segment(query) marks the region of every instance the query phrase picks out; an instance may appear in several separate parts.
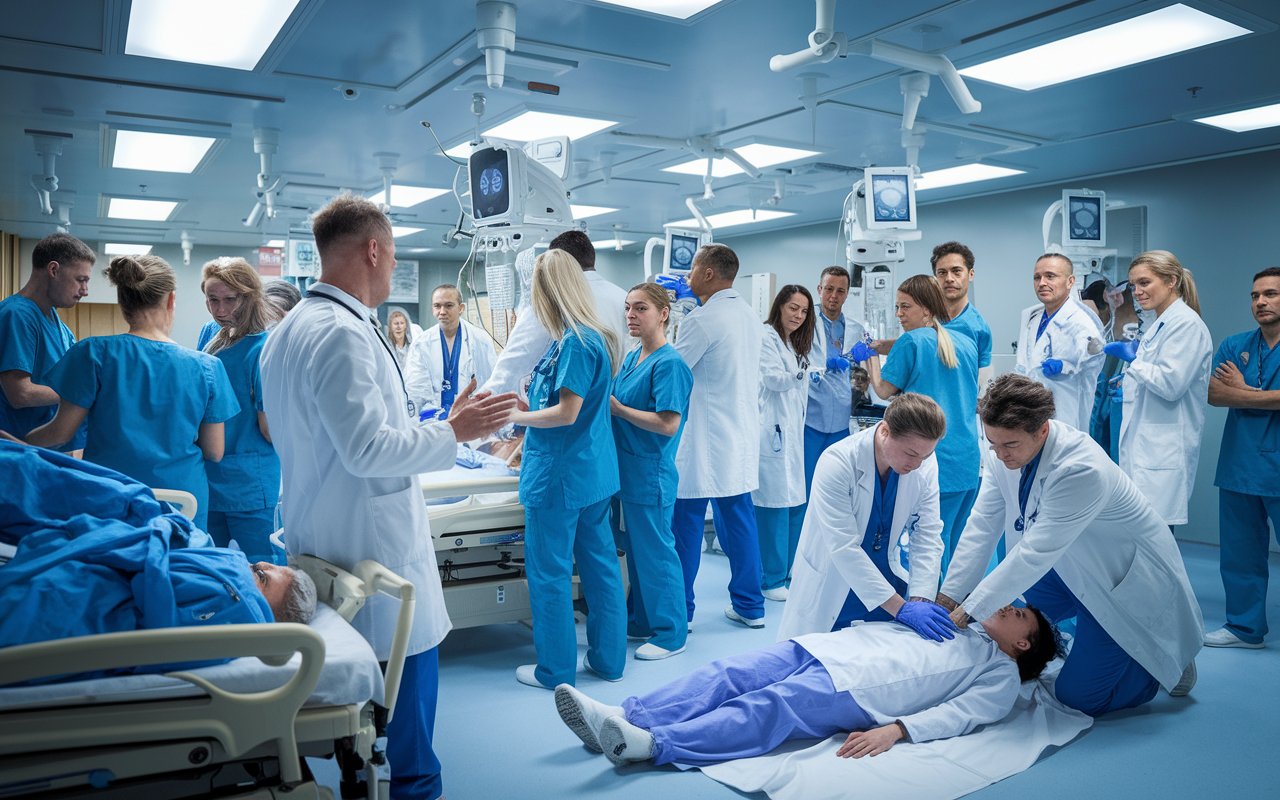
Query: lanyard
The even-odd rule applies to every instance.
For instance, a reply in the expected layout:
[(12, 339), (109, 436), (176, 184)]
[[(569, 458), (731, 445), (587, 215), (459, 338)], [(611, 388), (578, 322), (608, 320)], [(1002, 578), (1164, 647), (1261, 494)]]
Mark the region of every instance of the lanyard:
[[(446, 343), (446, 338), (442, 330), (440, 334), (440, 338), (444, 376), (442, 384), (442, 405), (451, 406), (451, 401), (456, 390), (454, 386), (459, 365), (461, 342), (464, 332), (460, 324), (455, 333), (452, 353)], [(447, 393), (450, 397), (450, 403), (443, 402), (443, 397)]]
[(834, 326), (841, 320), (831, 321), (824, 314), (822, 317), (826, 331), (828, 341), (835, 347), (838, 354), (843, 352), (843, 346), (844, 334), (847, 330), (847, 326), (842, 326), (842, 335), (837, 339), (834, 334)]
[(1061, 309), (1061, 307), (1050, 314), (1043, 315), (1038, 327), (1036, 338), (1036, 342), (1038, 342), (1039, 338), (1044, 334), (1048, 324), (1052, 319)]
[[(390, 343), (375, 320), (371, 318), (367, 320), (372, 324), (384, 349), (391, 356), (391, 360), (396, 369), (400, 380), (402, 391), (405, 395), (408, 415), (412, 418), (416, 417), (416, 406), (408, 396), (403, 373)], [(313, 288), (308, 292), (308, 297), (314, 297), (325, 300), (345, 309), (359, 320), (365, 320), (362, 315), (340, 300), (317, 291)]]
[[(1028, 464), (1022, 468), (1019, 485), (1019, 503), (1020, 513), (1014, 525), (1016, 531), (1022, 532), (1026, 525), (1024, 521), (1026, 513), (1026, 507), (1029, 500), (1030, 492), (1035, 480), (1042, 451)], [(1033, 513), (1029, 522), (1034, 522), (1037, 514)]]

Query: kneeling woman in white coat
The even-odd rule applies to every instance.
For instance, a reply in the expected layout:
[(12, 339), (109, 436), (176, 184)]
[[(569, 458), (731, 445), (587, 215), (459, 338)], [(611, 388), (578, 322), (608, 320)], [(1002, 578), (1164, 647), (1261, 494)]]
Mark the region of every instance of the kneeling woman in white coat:
[(943, 547), (939, 512), (937, 462), (933, 452), (946, 431), (946, 418), (936, 401), (916, 393), (903, 393), (891, 402), (881, 423), (827, 448), (817, 464), (793, 572), (792, 583), (777, 637), (778, 642), (809, 633), (829, 632), (838, 625), (855, 620), (898, 620), (923, 636), (940, 641), (952, 638), (954, 628), (945, 611), (930, 600), (937, 592)]
[(806, 288), (798, 285), (786, 285), (776, 295), (762, 333), (759, 400), (760, 428), (759, 488), (751, 493), (756, 517), (762, 567), (761, 589), (766, 600), (785, 601), (788, 595), (787, 586), (805, 514), (804, 449), (803, 429), (808, 391), (809, 352), (814, 338), (815, 323), (812, 297)]
[(1157, 322), (1139, 341), (1118, 341), (1107, 345), (1103, 350), (1130, 363), (1123, 374), (1123, 412), (1119, 442), (1119, 464), (1169, 526), (1187, 523), (1189, 496), (1194, 485), (1205, 417), (1213, 349), (1212, 336), (1201, 318), (1194, 279), (1171, 252), (1158, 250), (1141, 253), (1132, 261), (1128, 275), (1134, 297), (1144, 310), (1156, 312)]

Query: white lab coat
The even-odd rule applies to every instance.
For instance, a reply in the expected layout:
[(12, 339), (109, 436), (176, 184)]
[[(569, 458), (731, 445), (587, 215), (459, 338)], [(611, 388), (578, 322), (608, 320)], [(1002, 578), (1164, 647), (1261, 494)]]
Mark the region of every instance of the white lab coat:
[[(453, 468), (457, 442), (448, 424), (419, 425), (409, 417), (406, 394), (394, 362), (370, 318), (372, 312), (344, 291), (321, 282), (273, 331), (262, 351), (261, 368), (265, 410), (282, 468), (284, 539), (289, 554), (312, 554), (351, 571), (360, 560), (373, 559), (415, 584), (416, 602), (408, 655), (418, 654), (439, 645), (451, 627), (445, 606), (418, 473)], [(389, 657), (399, 603), (386, 596), (375, 596), (351, 620), (382, 661)]]
[[(478, 388), (496, 393), (512, 391), (524, 394), (526, 381), (534, 368), (550, 346), (551, 336), (538, 321), (530, 304), (524, 302), (517, 311), (517, 321), (504, 348), (498, 356), (489, 379)], [(583, 272), (595, 299), (597, 315), (602, 323), (614, 332), (618, 339), (621, 354), (625, 354), (634, 344), (625, 321), (625, 305), (626, 291), (601, 277), (593, 270)], [(622, 365), (619, 357), (617, 364)]]
[(794, 640), (823, 665), (837, 691), (846, 691), (880, 726), (899, 721), (905, 726), (912, 742), (916, 743), (966, 734), (978, 726), (1006, 718), (1021, 693), (1017, 662), (1007, 654), (976, 623), (946, 642), (927, 640), (906, 626), (879, 622), (856, 622), (841, 631), (803, 635)]
[[(1088, 431), (1097, 379), (1106, 354), (1088, 355), (1088, 338), (1102, 339), (1102, 331), (1096, 317), (1073, 297), (1068, 299), (1051, 320), (1038, 342), (1035, 335), (1045, 310), (1041, 303), (1022, 310), (1015, 371), (1020, 374), (1028, 376), (1049, 388), (1053, 392), (1055, 403), (1055, 419), (1065, 422), (1078, 430)], [(1046, 377), (1039, 365), (1048, 358), (1061, 359), (1064, 368), (1058, 376)]]
[(767, 508), (791, 508), (805, 503), (803, 430), (807, 401), (808, 369), (797, 363), (796, 355), (789, 342), (784, 342), (775, 329), (766, 322), (762, 331), (759, 397), (760, 426), (759, 431), (759, 486), (752, 494), (753, 505)]
[[(777, 642), (805, 634), (831, 631), (850, 589), (869, 610), (889, 600), (896, 592), (861, 547), (871, 514), (876, 481), (874, 438), (883, 421), (830, 446), (820, 457), (815, 469), (805, 518), (792, 571), (790, 592), (779, 627)], [(899, 533), (890, 544), (889, 565), (896, 576), (908, 583), (908, 597), (936, 598), (943, 550), (936, 455), (930, 455), (918, 469), (899, 477), (891, 530)]]
[[(406, 373), (406, 383), (409, 394), (419, 410), (441, 407), (441, 386), (444, 379), (444, 369), (441, 342), (442, 334), (440, 326), (436, 324), (414, 340), (411, 346)], [(458, 335), (462, 337), (459, 352), (458, 384), (454, 391), (460, 395), (472, 375), (476, 377), (477, 387), (484, 385), (492, 373), (497, 354), (492, 340), (484, 330), (462, 319), (459, 323)]]
[(694, 381), (689, 406), (688, 419), (675, 457), (679, 476), (677, 499), (730, 497), (754, 491), (759, 485), (759, 437), (753, 433), (760, 429), (759, 393), (761, 342), (759, 317), (733, 288), (718, 291), (682, 320), (674, 345), (692, 371)]
[(1179, 298), (1163, 313), (1150, 333), (1142, 338), (1136, 359), (1127, 367), (1123, 381), (1124, 404), (1119, 443), (1119, 463), (1169, 526), (1187, 523), (1189, 498), (1194, 485), (1204, 424), (1213, 350), (1212, 336), (1201, 318)]
[[(983, 483), (941, 591), (960, 602), (973, 619), (984, 619), (1014, 600), (1053, 569), (1114, 640), (1168, 690), (1177, 684), (1185, 667), (1202, 647), (1204, 630), (1200, 608), (1192, 591), (1177, 544), (1165, 523), (1133, 483), (1088, 435), (1056, 420), (1051, 425), (1028, 499), (1025, 531), (1017, 532), (1019, 470), (1010, 470), (987, 450)], [(1002, 532), (1009, 550), (1004, 561), (984, 579), (984, 574)]]

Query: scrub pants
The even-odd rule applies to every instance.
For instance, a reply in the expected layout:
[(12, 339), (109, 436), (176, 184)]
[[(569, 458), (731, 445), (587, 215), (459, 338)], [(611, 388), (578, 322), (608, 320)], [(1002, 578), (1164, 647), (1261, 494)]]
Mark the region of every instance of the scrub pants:
[(1280, 496), (1265, 496), (1245, 494), (1220, 489), (1220, 569), (1226, 596), (1226, 628), (1242, 640), (1251, 644), (1261, 643), (1268, 631), (1266, 616), (1266, 599), (1268, 583), (1269, 517), (1280, 538)]
[(795, 557), (804, 519), (806, 503), (791, 508), (770, 508), (754, 506), (762, 568), (761, 590), (773, 589), (790, 584), (790, 572)]
[(875, 728), (875, 721), (858, 705), (849, 692), (837, 691), (825, 667), (799, 645), (789, 640), (758, 650), (718, 660), (643, 696), (626, 698), (623, 705), (626, 720), (650, 731), (654, 738), (653, 762), (657, 765), (675, 762), (700, 766), (767, 753), (789, 739), (810, 737), (825, 738), (837, 733)]
[(700, 563), (700, 556), (704, 541), (705, 515), (708, 501), (715, 505), (715, 528), (721, 546), (730, 562), (731, 576), (728, 588), (733, 608), (742, 617), (756, 619), (764, 617), (764, 603), (761, 591), (761, 562), (754, 509), (749, 492), (734, 496), (719, 498), (677, 499), (674, 506), (673, 521), (676, 548), (683, 570), (687, 621), (692, 622), (694, 614), (694, 584)]
[(1023, 594), (1027, 604), (1037, 607), (1054, 623), (1075, 616), (1077, 621), (1074, 643), (1055, 684), (1055, 693), (1059, 702), (1093, 717), (1144, 704), (1154, 697), (1159, 687), (1158, 681), (1116, 643), (1066, 586), (1054, 570), (1050, 570), (1044, 577)]
[(848, 428), (828, 433), (819, 431), (806, 425), (804, 429), (804, 456), (806, 499), (811, 488), (813, 476), (817, 462), (825, 449), (849, 436)]
[(441, 764), (434, 753), (432, 745), (438, 693), (438, 653), (436, 648), (407, 657), (394, 713), (387, 725), (387, 754), (391, 775), (390, 795), (393, 800), (434, 800), (442, 796)]
[(287, 563), (285, 553), (271, 543), (269, 538), (276, 528), (274, 522), (276, 507), (240, 512), (209, 510), (207, 532), (218, 546), (226, 548), (233, 538), (252, 564), (261, 561), (282, 565)]
[(584, 508), (567, 508), (555, 506), (526, 507), (525, 560), (533, 618), (533, 636), (538, 658), (535, 676), (546, 688), (565, 683), (574, 686), (577, 667), (577, 647), (572, 600), (572, 576), (575, 562), (589, 609), (586, 624), (589, 645), (587, 657), (592, 669), (610, 681), (622, 677), (626, 656), (626, 603), (616, 550), (608, 517), (611, 497)]
[(626, 553), (631, 592), (627, 605), (629, 635), (650, 637), (650, 643), (667, 650), (678, 650), (686, 645), (687, 623), (683, 606), (683, 576), (672, 529), (673, 505), (661, 506), (620, 501), (626, 531), (618, 530), (619, 545)]
[[(852, 621), (894, 621), (894, 617), (878, 606), (869, 610), (852, 590), (850, 590), (831, 630), (838, 630), (849, 627)], [(896, 593), (904, 598), (908, 598), (908, 584), (892, 572), (888, 560), (889, 548), (883, 547), (878, 551), (874, 549), (872, 538), (864, 536), (862, 547), (882, 575), (891, 585)]]
[(939, 494), (939, 512), (943, 524), (942, 539), (944, 546), (941, 569), (941, 577), (945, 577), (949, 564), (976, 500), (979, 488), (956, 492), (943, 492)]

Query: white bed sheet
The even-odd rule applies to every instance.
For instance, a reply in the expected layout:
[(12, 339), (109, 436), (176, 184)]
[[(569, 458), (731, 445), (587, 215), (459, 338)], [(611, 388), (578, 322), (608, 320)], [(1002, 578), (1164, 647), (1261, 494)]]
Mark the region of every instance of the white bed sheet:
[[(383, 702), (384, 680), (378, 661), (366, 640), (330, 606), (320, 604), (309, 626), (323, 637), (326, 645), (325, 663), (318, 683), (305, 707), (363, 704), (371, 699)], [(203, 690), (185, 681), (158, 674), (124, 676), (33, 686), (0, 688), (0, 709), (11, 710), (22, 708), (126, 702), (204, 695)], [(301, 662), (301, 654), (295, 654), (285, 666), (271, 667), (256, 658), (239, 658), (222, 665), (190, 670), (222, 689), (239, 693), (267, 691), (283, 685), (295, 674)]]
[[(503, 460), (489, 454), (471, 450), (471, 456), (482, 465), (476, 468), (468, 468), (455, 464), (450, 470), (421, 473), (419, 477), (421, 486), (425, 489), (437, 484), (484, 478), (491, 478), (517, 476), (519, 472), (508, 466)], [(473, 496), (468, 495), (436, 498), (424, 501), (433, 511), (443, 508), (477, 504), (489, 505), (514, 502), (518, 502), (518, 492), (500, 492)]]
[(709, 777), (744, 792), (765, 792), (773, 800), (840, 800), (857, 797), (879, 798), (890, 797), (900, 800), (954, 800), (1031, 767), (1047, 747), (1066, 745), (1092, 725), (1092, 718), (1058, 703), (1051, 690), (1056, 671), (1037, 682), (1025, 684), (1013, 711), (1001, 722), (983, 726), (964, 736), (918, 744), (899, 744), (879, 756), (845, 760), (835, 755), (846, 736), (841, 734), (804, 749), (780, 750), (763, 756), (736, 760), (701, 768)]

